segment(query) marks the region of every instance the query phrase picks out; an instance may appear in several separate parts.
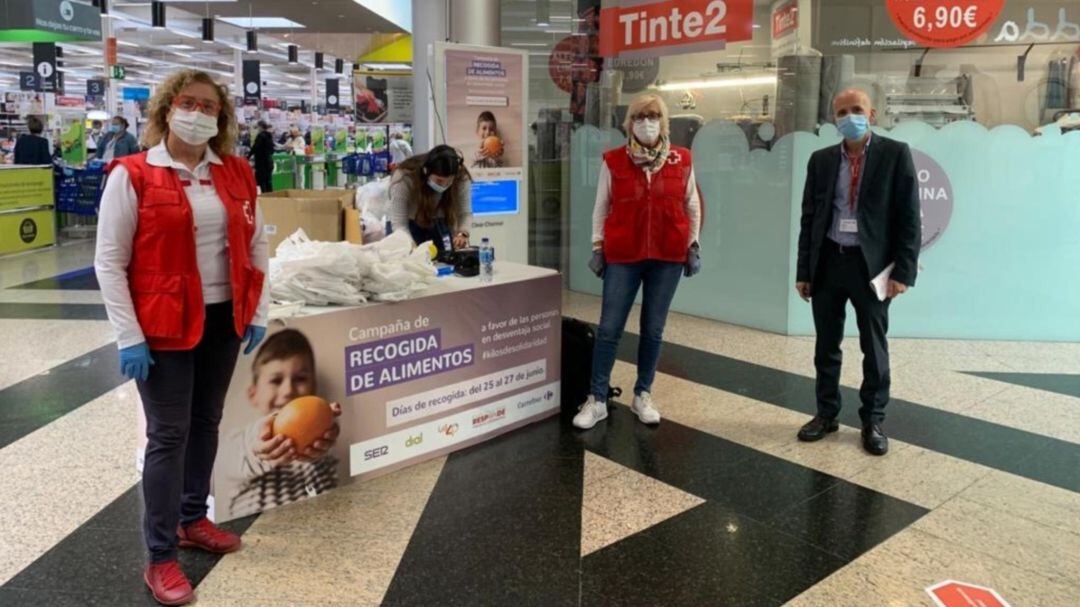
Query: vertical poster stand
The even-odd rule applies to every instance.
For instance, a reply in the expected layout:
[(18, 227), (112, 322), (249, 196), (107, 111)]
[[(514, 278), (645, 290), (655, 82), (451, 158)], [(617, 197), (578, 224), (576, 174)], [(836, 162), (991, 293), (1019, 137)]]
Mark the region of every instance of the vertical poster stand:
[(435, 43), (432, 48), (431, 74), (434, 104), (429, 107), (430, 140), (436, 144), (445, 143), (459, 150), (473, 179), (472, 196), (474, 216), (471, 228), (472, 241), (477, 245), (482, 237), (490, 237), (499, 260), (528, 264), (529, 217), (527, 177), (528, 141), (528, 52), (516, 49), (449, 43)]

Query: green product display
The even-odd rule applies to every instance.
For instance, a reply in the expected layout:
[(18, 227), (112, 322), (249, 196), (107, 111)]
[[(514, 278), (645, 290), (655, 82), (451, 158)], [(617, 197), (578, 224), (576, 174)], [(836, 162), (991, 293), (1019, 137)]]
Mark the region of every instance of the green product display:
[(274, 166), (274, 170), (271, 177), (271, 184), (274, 191), (280, 191), (295, 188), (295, 172), (296, 158), (293, 154), (280, 153), (273, 156)]
[(54, 204), (54, 193), (53, 172), (51, 168), (45, 167), (20, 167), (13, 166), (0, 169), (0, 211), (40, 206), (50, 206)]
[(85, 120), (81, 118), (75, 119), (68, 119), (64, 121), (61, 133), (61, 151), (63, 160), (70, 165), (80, 165), (85, 164), (87, 154), (86, 143)]
[(334, 141), (334, 151), (340, 154), (347, 153), (348, 137), (348, 132), (344, 129), (339, 129), (335, 132)]
[(311, 130), (311, 137), (314, 155), (318, 156), (326, 154), (326, 147), (325, 143), (326, 133), (324, 127), (316, 127)]

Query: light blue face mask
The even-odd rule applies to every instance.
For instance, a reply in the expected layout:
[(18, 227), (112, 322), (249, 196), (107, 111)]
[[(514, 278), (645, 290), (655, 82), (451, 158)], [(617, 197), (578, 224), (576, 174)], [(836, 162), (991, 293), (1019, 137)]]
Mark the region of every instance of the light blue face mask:
[(849, 141), (859, 141), (865, 136), (869, 129), (869, 119), (867, 115), (863, 114), (848, 114), (840, 119), (836, 125), (841, 134)]
[(110, 124), (108, 130), (111, 133), (117, 133), (121, 131), (121, 126), (117, 124)]
[(442, 185), (436, 183), (433, 179), (429, 178), (427, 182), (428, 186), (436, 192), (441, 194), (448, 190), (452, 184)]

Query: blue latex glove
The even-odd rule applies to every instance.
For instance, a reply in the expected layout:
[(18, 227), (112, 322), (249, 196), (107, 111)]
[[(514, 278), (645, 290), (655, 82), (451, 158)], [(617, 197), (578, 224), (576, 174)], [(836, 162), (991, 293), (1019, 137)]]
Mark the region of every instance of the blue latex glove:
[(266, 327), (254, 325), (249, 325), (246, 330), (242, 341), (248, 343), (244, 350), (244, 355), (250, 355), (264, 339), (267, 331)]
[(148, 345), (144, 342), (139, 344), (125, 348), (119, 349), (120, 368), (123, 375), (129, 379), (140, 381), (146, 381), (149, 374), (149, 367), (155, 364), (151, 357)]
[(699, 247), (695, 244), (689, 248), (684, 266), (684, 276), (688, 278), (694, 276), (700, 272), (701, 268), (701, 261), (699, 251)]
[(590, 270), (598, 277), (603, 278), (606, 267), (606, 261), (602, 250), (598, 249), (599, 250), (594, 250), (593, 255), (589, 263)]

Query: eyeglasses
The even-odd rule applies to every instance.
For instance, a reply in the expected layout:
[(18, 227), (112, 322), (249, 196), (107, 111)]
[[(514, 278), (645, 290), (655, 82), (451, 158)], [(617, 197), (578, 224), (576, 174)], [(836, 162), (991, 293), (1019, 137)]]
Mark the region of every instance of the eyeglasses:
[(659, 121), (662, 117), (661, 113), (653, 112), (638, 114), (633, 117), (634, 122), (639, 122), (645, 120), (650, 120)]
[(201, 101), (189, 96), (177, 96), (174, 101), (173, 106), (184, 111), (199, 111), (207, 115), (213, 116), (217, 116), (221, 109), (221, 104), (215, 101), (205, 100)]

